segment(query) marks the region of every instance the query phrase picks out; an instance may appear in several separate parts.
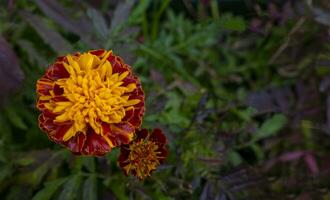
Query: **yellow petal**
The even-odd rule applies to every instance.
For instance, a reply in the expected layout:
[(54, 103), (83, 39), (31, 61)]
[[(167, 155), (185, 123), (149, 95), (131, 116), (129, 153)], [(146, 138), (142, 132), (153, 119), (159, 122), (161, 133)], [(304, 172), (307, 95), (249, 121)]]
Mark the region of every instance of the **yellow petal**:
[(95, 56), (89, 53), (86, 53), (82, 55), (79, 58), (79, 65), (80, 65), (82, 69), (87, 70), (91, 69), (93, 64), (94, 58)]
[(75, 136), (75, 131), (73, 126), (64, 134), (63, 139), (63, 141), (67, 141), (68, 140), (72, 137)]
[(129, 75), (129, 71), (126, 71), (121, 74), (120, 75), (118, 79), (118, 81), (120, 81), (127, 77)]
[(127, 102), (125, 105), (126, 106), (130, 106), (138, 104), (138, 103), (142, 101), (138, 99), (133, 99), (128, 101)]

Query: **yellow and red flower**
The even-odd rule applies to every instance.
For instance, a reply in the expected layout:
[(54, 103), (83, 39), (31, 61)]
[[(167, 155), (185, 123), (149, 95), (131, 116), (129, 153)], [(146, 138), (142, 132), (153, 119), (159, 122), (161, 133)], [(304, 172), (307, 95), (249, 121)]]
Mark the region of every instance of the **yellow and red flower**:
[(166, 158), (168, 154), (168, 150), (166, 145), (167, 141), (166, 137), (160, 129), (154, 129), (150, 135), (146, 129), (143, 129), (136, 131), (136, 137), (130, 144), (121, 146), (121, 151), (118, 159), (118, 163), (122, 170), (126, 176), (130, 173), (137, 177), (141, 180), (149, 176), (159, 165), (163, 163)]
[(37, 83), (37, 108), (42, 112), (39, 118), (39, 125), (42, 130), (46, 132), (48, 136), (52, 141), (65, 146), (75, 154), (90, 155), (102, 155), (109, 151), (113, 148), (131, 142), (135, 133), (135, 129), (140, 127), (143, 114), (144, 114), (144, 95), (139, 79), (133, 75), (131, 68), (118, 56), (114, 55), (112, 51), (98, 50), (94, 50), (84, 53), (78, 53), (57, 58), (54, 64), (50, 65), (45, 74)]

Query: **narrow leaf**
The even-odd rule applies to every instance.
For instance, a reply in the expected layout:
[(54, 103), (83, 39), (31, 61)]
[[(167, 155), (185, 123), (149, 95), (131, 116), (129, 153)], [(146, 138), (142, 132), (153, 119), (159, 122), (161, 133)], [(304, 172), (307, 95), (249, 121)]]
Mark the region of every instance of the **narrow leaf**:
[(83, 190), (83, 200), (97, 200), (97, 177), (95, 175), (91, 175), (84, 183)]
[(265, 122), (262, 125), (255, 135), (255, 140), (266, 138), (271, 136), (275, 134), (286, 124), (287, 120), (287, 118), (282, 114), (276, 114), (271, 118), (269, 119)]
[(44, 41), (46, 43), (55, 51), (59, 54), (70, 52), (72, 51), (72, 48), (70, 44), (58, 33), (54, 30), (53, 30), (42, 21), (42, 18), (27, 11), (21, 11), (20, 14), (24, 20), (26, 20), (37, 32)]
[(67, 179), (68, 178), (62, 178), (52, 181), (48, 181), (50, 182), (45, 183), (45, 187), (41, 190), (34, 196), (32, 200), (48, 200), (52, 198), (52, 197), (58, 189)]

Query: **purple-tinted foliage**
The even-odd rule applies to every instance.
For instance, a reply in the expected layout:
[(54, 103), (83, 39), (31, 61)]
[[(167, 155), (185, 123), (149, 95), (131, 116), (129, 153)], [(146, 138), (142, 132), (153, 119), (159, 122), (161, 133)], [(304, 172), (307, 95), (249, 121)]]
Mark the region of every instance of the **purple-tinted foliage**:
[[(19, 65), (17, 57), (15, 53), (10, 46), (6, 40), (1, 36), (0, 37), (0, 96), (5, 98), (8, 94), (14, 90), (18, 89), (20, 85), (24, 78), (24, 75)], [(2, 99), (2, 97), (0, 101), (4, 100)]]

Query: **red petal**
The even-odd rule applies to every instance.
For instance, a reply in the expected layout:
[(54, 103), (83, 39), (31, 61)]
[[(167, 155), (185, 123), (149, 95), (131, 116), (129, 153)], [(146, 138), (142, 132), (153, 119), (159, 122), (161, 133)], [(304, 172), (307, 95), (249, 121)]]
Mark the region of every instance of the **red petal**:
[(148, 135), (148, 130), (146, 129), (142, 129), (137, 131), (136, 132), (136, 137), (137, 135), (136, 140), (141, 140), (145, 139)]
[(157, 129), (154, 129), (149, 138), (149, 140), (159, 144), (166, 144), (167, 142), (166, 136), (163, 133), (161, 129), (155, 128)]
[(161, 165), (163, 163), (168, 155), (168, 149), (165, 147), (163, 147), (157, 150), (161, 153), (157, 155), (161, 158), (158, 159)]
[(134, 113), (134, 107), (133, 109), (126, 111), (125, 110), (125, 115), (123, 119), (121, 120), (124, 121), (128, 121), (133, 117)]
[(58, 143), (62, 143), (63, 141), (63, 137), (67, 131), (71, 128), (72, 125), (66, 124), (68, 125), (56, 125), (57, 127), (56, 131), (49, 132), (48, 134), (51, 138), (53, 140)]
[(49, 90), (53, 89), (54, 82), (51, 80), (47, 78), (43, 77), (37, 81), (37, 91), (39, 95), (50, 95)]
[(131, 75), (127, 76), (124, 80), (123, 78), (123, 86), (127, 86), (128, 84), (135, 83), (139, 85), (141, 84), (139, 84), (139, 80), (136, 76)]
[(116, 124), (111, 124), (110, 126), (111, 130), (107, 135), (112, 142), (114, 146), (120, 146), (124, 144), (128, 144), (130, 142), (130, 138), (132, 138), (132, 134), (134, 134), (135, 129), (131, 124), (127, 123), (120, 123)]
[(121, 168), (122, 167), (123, 167), (127, 165), (128, 163), (129, 165), (129, 156), (130, 152), (129, 147), (128, 145), (122, 145), (121, 147), (121, 151), (119, 156), (118, 158), (118, 162)]
[(130, 71), (131, 73), (131, 69), (127, 67), (129, 66), (128, 65), (126, 66), (123, 61), (119, 56), (116, 56), (111, 54), (108, 58), (107, 60), (111, 63), (113, 70), (112, 68), (113, 73), (122, 73), (126, 71)]
[(106, 135), (110, 134), (111, 128), (110, 129), (110, 124), (103, 122), (102, 121), (101, 127), (102, 125), (103, 133)]
[(96, 134), (92, 128), (89, 128), (86, 134), (87, 138), (86, 139), (85, 144), (82, 150), (82, 154), (87, 155), (95, 155), (99, 156), (103, 155), (111, 150), (110, 146), (108, 144), (104, 138), (100, 135)]
[(101, 49), (97, 50), (93, 50), (88, 52), (90, 53), (97, 56), (101, 56), (105, 51), (106, 50)]
[(54, 86), (53, 90), (55, 95), (62, 95), (64, 92), (63, 88), (61, 88), (58, 84), (54, 84)]
[(61, 78), (68, 78), (70, 75), (66, 69), (65, 68), (63, 64), (63, 62), (56, 62), (55, 64), (51, 65), (48, 69), (46, 73), (46, 76), (53, 80), (57, 80)]
[(140, 107), (142, 108), (136, 109), (134, 110), (134, 114), (129, 121), (129, 123), (133, 125), (133, 126), (137, 128), (140, 127), (141, 123), (142, 123), (142, 119), (144, 112), (144, 107)]
[(66, 56), (61, 56), (56, 58), (56, 62), (67, 62), (67, 60)]
[(40, 114), (38, 118), (40, 129), (41, 127), (43, 131), (48, 132), (52, 130), (55, 130), (56, 129), (56, 125), (53, 122), (53, 118), (50, 118), (42, 114), (41, 115)]
[(86, 136), (82, 133), (81, 133), (76, 136), (71, 138), (66, 144), (66, 145), (69, 149), (71, 151), (75, 154), (77, 155), (81, 155), (82, 153), (82, 149), (84, 145), (86, 140)]

